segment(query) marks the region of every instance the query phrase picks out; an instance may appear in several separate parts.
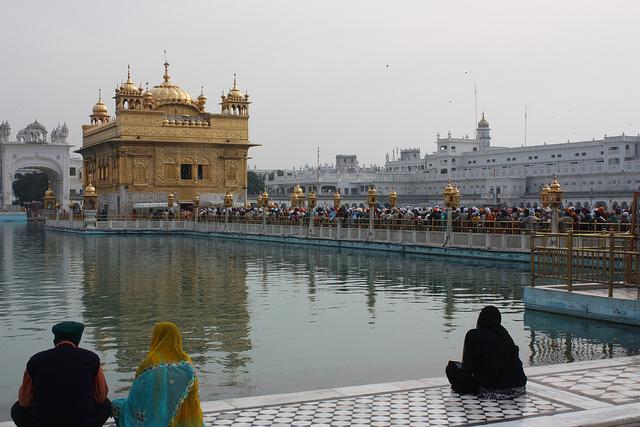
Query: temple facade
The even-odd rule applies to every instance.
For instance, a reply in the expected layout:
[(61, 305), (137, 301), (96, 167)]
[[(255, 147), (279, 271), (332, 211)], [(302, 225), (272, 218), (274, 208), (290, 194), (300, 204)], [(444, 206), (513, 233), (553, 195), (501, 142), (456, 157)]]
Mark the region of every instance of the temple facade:
[(169, 193), (173, 193), (176, 201), (183, 205), (191, 203), (197, 193), (201, 205), (221, 205), (227, 189), (234, 194), (236, 203), (244, 204), (246, 200), (248, 149), (257, 145), (249, 142), (248, 125), (250, 103), (248, 94), (240, 92), (234, 75), (233, 86), (221, 99), (219, 113), (211, 113), (206, 110), (207, 99), (203, 92), (195, 99), (183, 89), (172, 82), (169, 73), (169, 64), (165, 62), (163, 81), (155, 87), (145, 89), (134, 84), (129, 69), (126, 82), (115, 89), (115, 116), (111, 116), (100, 94), (90, 116), (90, 124), (83, 126), (83, 147), (77, 151), (83, 156), (83, 178), (85, 187), (91, 182), (98, 192), (100, 208), (112, 214), (126, 215), (131, 212), (136, 204), (166, 202)]

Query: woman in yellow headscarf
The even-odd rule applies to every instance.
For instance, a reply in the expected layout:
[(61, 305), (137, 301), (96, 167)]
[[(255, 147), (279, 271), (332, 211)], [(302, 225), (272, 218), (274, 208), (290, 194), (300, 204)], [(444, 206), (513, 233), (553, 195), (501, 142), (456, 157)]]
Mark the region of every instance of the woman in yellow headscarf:
[(182, 338), (175, 324), (168, 322), (162, 322), (155, 325), (152, 336), (151, 349), (136, 371), (136, 376), (129, 395), (126, 399), (117, 399), (112, 402), (114, 410), (113, 416), (118, 427), (203, 427), (203, 420), (198, 391), (198, 383), (191, 359), (182, 349)]

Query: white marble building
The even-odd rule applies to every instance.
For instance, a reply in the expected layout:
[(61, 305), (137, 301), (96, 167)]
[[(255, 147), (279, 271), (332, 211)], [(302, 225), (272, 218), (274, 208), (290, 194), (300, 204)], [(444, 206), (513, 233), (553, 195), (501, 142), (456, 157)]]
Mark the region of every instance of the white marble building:
[(402, 149), (391, 157), (387, 157), (383, 168), (356, 168), (343, 172), (338, 167), (321, 168), (318, 181), (315, 168), (282, 171), (282, 175), (266, 181), (268, 190), (277, 194), (289, 194), (294, 185), (300, 183), (303, 187), (314, 188), (319, 180), (323, 192), (338, 189), (342, 195), (359, 195), (363, 199), (368, 185), (374, 182), (383, 202), (393, 187), (397, 191), (401, 202), (414, 203), (441, 204), (442, 190), (449, 179), (461, 188), (463, 204), (503, 204), (507, 205), (534, 204), (539, 201), (539, 189), (556, 174), (569, 202), (592, 205), (599, 202), (624, 204), (631, 202), (632, 192), (640, 190), (640, 136), (621, 135), (583, 141), (506, 148), (492, 146), (489, 123), (483, 116), (476, 129), (476, 138), (453, 138), (450, 133), (444, 138), (437, 135), (435, 152), (422, 156), (420, 148)]
[(70, 158), (69, 169), (69, 197), (71, 201), (75, 201), (81, 203), (82, 199), (83, 189), (82, 175), (83, 171), (83, 161), (81, 157), (75, 158)]
[(68, 142), (69, 131), (66, 124), (57, 126), (49, 136), (46, 128), (37, 120), (18, 132), (15, 140), (11, 140), (11, 126), (5, 121), (0, 124), (0, 207), (6, 207), (12, 204), (14, 199), (12, 184), (17, 173), (21, 171), (37, 170), (47, 173), (51, 182), (53, 191), (61, 206), (68, 206), (69, 198), (69, 182), (70, 150), (71, 146)]

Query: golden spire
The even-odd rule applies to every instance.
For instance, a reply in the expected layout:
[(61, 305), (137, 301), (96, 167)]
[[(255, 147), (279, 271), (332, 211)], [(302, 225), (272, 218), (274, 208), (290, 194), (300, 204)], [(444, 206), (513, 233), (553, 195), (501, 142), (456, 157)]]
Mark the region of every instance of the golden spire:
[(236, 73), (234, 73), (233, 86), (232, 90), (237, 90)]
[(164, 66), (165, 70), (163, 77), (165, 83), (169, 83), (170, 79), (170, 77), (168, 73), (168, 69), (169, 63), (165, 60)]
[(99, 96), (98, 100), (94, 106), (92, 110), (93, 114), (97, 116), (103, 116), (107, 115), (107, 108), (104, 103), (101, 97), (101, 89), (99, 89)]
[(131, 79), (131, 75), (130, 64), (128, 64), (127, 69), (128, 67), (127, 76), (127, 83), (133, 84), (132, 80)]

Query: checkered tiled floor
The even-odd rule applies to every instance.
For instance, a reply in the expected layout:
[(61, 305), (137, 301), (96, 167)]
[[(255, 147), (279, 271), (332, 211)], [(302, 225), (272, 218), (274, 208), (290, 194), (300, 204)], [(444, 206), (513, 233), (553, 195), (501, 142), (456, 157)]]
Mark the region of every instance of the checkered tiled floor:
[(382, 426), (397, 425), (428, 426), (465, 425), (499, 421), (551, 413), (558, 413), (573, 410), (571, 406), (552, 401), (532, 394), (528, 394), (514, 400), (495, 401), (481, 400), (474, 396), (461, 396), (451, 391), (447, 385), (399, 392), (360, 396), (350, 398), (319, 401), (206, 414), (205, 424), (215, 426), (223, 425), (238, 426)]
[(621, 404), (638, 401), (640, 397), (640, 365), (634, 364), (599, 369), (575, 371), (550, 375), (534, 376), (531, 380), (595, 399), (606, 401), (615, 404)]
[[(503, 401), (481, 400), (474, 396), (462, 396), (451, 391), (444, 378), (343, 388), (279, 395), (224, 400), (204, 403), (206, 426), (371, 426), (447, 426), (474, 425), (516, 420), (517, 425), (526, 425), (529, 419), (537, 425), (568, 427), (598, 422), (609, 425), (618, 424), (631, 425), (640, 421), (640, 357), (629, 357), (533, 368), (529, 368), (528, 393), (516, 399)], [(12, 422), (0, 423), (0, 427), (14, 427)], [(106, 425), (113, 427), (113, 419)]]

